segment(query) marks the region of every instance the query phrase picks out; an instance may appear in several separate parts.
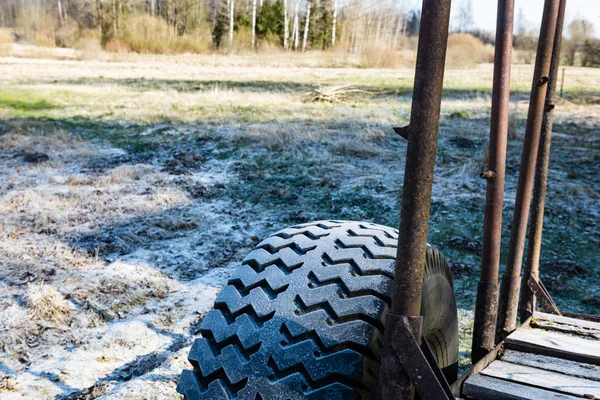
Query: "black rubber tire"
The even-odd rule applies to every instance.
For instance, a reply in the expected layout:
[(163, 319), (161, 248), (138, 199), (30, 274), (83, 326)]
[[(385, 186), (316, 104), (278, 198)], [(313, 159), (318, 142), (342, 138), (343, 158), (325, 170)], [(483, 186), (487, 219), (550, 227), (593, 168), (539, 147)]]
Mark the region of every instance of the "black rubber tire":
[[(279, 232), (260, 243), (248, 256), (216, 299), (214, 307), (205, 317), (201, 327), (202, 338), (196, 339), (188, 358), (194, 369), (183, 371), (176, 389), (189, 400), (210, 399), (368, 399), (376, 397), (384, 322), (390, 300), (397, 241), (397, 230), (375, 224), (356, 222), (323, 221), (293, 227)], [(440, 365), (453, 373), (456, 369), (458, 357), (458, 332), (457, 311), (451, 275), (444, 257), (435, 249), (428, 247), (423, 296), (424, 336), (432, 348)]]

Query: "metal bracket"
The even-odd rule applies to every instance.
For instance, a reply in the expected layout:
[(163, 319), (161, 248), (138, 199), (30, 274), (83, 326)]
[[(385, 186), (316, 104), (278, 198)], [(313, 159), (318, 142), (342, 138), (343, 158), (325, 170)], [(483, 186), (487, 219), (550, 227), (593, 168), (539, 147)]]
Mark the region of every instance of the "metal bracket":
[(551, 314), (562, 315), (558, 308), (552, 299), (549, 293), (543, 284), (541, 280), (531, 275), (528, 281), (528, 285), (531, 290), (539, 301), (541, 306), (542, 311)]
[[(386, 334), (388, 346), (387, 350), (391, 350), (390, 356), (395, 358), (400, 363), (394, 363), (395, 367), (403, 369), (419, 396), (420, 400), (455, 400), (451, 389), (426, 342), (421, 347), (413, 334), (413, 329), (416, 325), (419, 329), (423, 317), (415, 317), (419, 319), (395, 315), (390, 313), (387, 317), (386, 326)], [(388, 371), (397, 377), (403, 371)], [(382, 393), (380, 397), (383, 400), (393, 400)], [(410, 392), (410, 388), (405, 388), (400, 392), (405, 393)], [(396, 380), (399, 385), (409, 383)], [(382, 376), (383, 380), (388, 378)]]

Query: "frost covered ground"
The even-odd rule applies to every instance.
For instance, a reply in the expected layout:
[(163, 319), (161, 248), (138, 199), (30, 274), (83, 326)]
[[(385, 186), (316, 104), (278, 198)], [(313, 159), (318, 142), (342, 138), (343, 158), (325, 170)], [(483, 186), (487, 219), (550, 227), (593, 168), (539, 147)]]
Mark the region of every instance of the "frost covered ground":
[[(316, 219), (366, 220), (396, 226), (399, 195), (406, 144), (389, 129), (407, 122), (410, 109), (412, 70), (368, 70), (307, 67), (303, 62), (237, 57), (130, 57), (122, 60), (88, 61), (0, 58), (0, 398), (5, 399), (177, 399), (175, 385), (200, 322), (233, 269), (258, 241), (287, 226)], [(572, 311), (600, 313), (600, 274), (596, 268), (600, 253), (600, 170), (600, 70), (568, 68), (564, 99), (559, 103), (549, 191), (542, 275), (561, 308)], [(479, 260), (485, 185), (478, 177), (485, 165), (492, 66), (484, 65), (472, 70), (448, 71), (433, 199), (430, 238), (451, 260), (460, 309), (463, 365), (467, 362)], [(509, 146), (505, 238), (512, 214), (531, 67), (515, 66), (512, 138)], [(360, 90), (330, 103), (309, 101), (315, 88), (351, 84)]]

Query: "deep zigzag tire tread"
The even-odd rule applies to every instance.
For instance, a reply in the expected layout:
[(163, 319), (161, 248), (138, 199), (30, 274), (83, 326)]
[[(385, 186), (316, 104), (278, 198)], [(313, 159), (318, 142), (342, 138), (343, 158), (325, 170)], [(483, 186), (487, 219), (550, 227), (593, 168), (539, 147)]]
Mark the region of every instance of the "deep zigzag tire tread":
[[(392, 287), (397, 236), (397, 230), (373, 224), (354, 222), (321, 221), (285, 229), (262, 241), (246, 258), (216, 299), (214, 308), (205, 317), (200, 330), (202, 337), (195, 341), (188, 358), (195, 370), (182, 372), (177, 390), (188, 399), (332, 399), (375, 398), (382, 346), (381, 339)], [(453, 338), (431, 326), (430, 344), (445, 363), (454, 362)], [(428, 248), (426, 274), (451, 283), (451, 276), (442, 255)]]

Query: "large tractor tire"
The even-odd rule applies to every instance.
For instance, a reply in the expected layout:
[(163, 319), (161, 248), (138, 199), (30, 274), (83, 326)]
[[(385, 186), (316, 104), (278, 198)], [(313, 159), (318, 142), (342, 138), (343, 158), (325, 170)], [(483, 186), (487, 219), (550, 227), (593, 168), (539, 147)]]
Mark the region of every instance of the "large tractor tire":
[[(260, 243), (246, 258), (217, 298), (213, 308), (205, 317), (200, 330), (202, 337), (196, 340), (188, 357), (194, 369), (183, 371), (176, 389), (188, 400), (211, 399), (371, 399), (377, 396), (383, 332), (391, 296), (398, 232), (392, 228), (368, 223), (323, 221), (293, 227), (279, 232)], [(457, 312), (451, 275), (444, 257), (435, 249), (428, 247), (422, 303), (423, 335), (432, 349), (440, 366), (449, 374), (456, 374), (458, 355), (458, 335)]]

